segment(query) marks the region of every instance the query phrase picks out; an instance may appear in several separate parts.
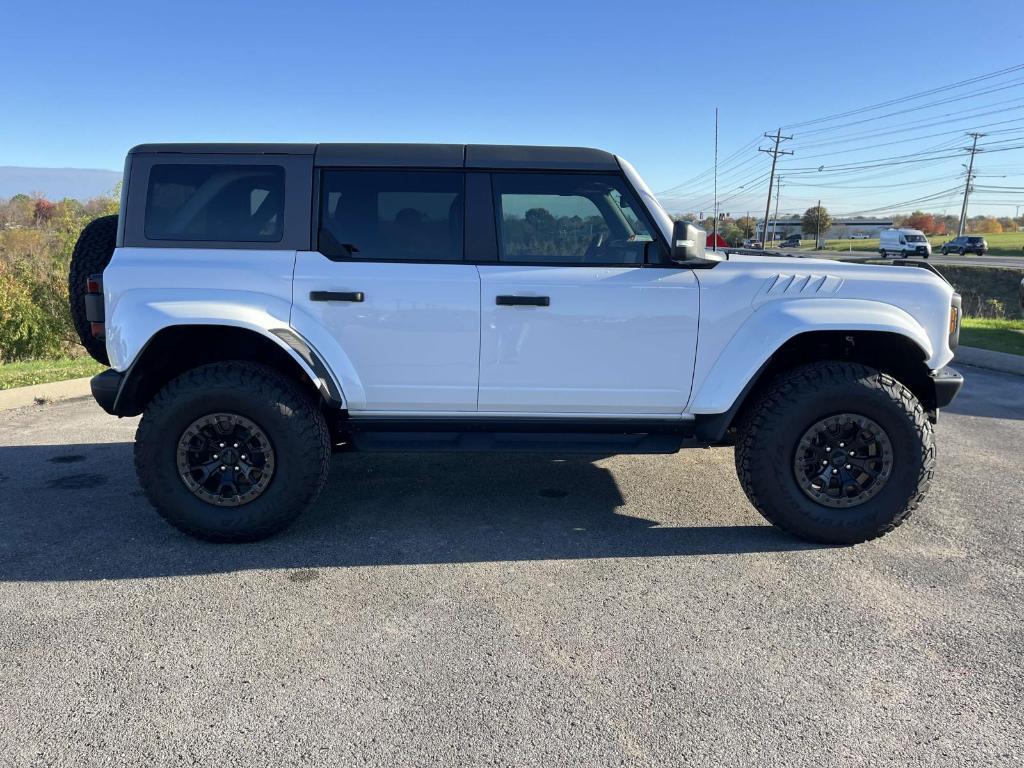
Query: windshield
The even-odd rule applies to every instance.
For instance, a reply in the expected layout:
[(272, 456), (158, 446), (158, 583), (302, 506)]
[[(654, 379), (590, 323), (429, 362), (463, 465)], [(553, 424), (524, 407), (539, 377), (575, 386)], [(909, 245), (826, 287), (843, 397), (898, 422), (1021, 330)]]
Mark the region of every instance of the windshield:
[(640, 195), (643, 203), (647, 208), (655, 222), (656, 226), (660, 229), (666, 241), (670, 241), (673, 227), (672, 219), (656, 198), (653, 193), (633, 167), (621, 157), (616, 158), (630, 182)]
[(926, 238), (923, 235), (910, 234), (906, 235), (906, 240), (909, 242), (926, 242)]

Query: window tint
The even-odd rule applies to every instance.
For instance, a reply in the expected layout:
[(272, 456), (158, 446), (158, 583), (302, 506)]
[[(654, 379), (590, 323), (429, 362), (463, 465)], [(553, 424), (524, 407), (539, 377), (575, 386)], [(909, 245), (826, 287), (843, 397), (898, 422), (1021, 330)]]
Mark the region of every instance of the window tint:
[(224, 242), (279, 242), (282, 238), (284, 213), (284, 169), (280, 166), (262, 165), (162, 164), (152, 166), (149, 176), (144, 226), (146, 239)]
[(654, 238), (639, 206), (620, 177), (606, 175), (580, 174), (512, 174), (496, 173), (493, 177), (499, 232), (499, 258), (504, 261), (535, 263), (578, 263), (586, 265), (644, 263), (644, 246)]
[(319, 248), (324, 254), (379, 260), (411, 260), (460, 261), (463, 255), (464, 205), (464, 174), (456, 172), (416, 171), (324, 171), (322, 181)]

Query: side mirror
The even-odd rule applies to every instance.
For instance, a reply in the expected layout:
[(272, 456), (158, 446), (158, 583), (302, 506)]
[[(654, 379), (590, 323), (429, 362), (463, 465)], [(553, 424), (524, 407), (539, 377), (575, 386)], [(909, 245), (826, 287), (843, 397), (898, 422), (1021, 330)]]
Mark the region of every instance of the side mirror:
[(671, 260), (677, 262), (695, 261), (704, 258), (706, 247), (706, 232), (690, 222), (684, 221), (675, 221), (672, 234), (671, 251)]
[(682, 221), (676, 221), (673, 227), (670, 258), (673, 262), (682, 263), (706, 263), (723, 260), (727, 257), (724, 251), (718, 251), (710, 253), (706, 252), (706, 243), (707, 235), (705, 231), (690, 222)]

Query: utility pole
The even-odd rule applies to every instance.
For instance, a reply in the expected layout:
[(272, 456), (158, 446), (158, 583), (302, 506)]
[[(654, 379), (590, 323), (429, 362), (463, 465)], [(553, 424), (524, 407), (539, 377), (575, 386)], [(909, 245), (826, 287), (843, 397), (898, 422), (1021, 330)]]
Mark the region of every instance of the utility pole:
[(774, 141), (774, 147), (770, 149), (759, 148), (758, 151), (767, 153), (772, 156), (772, 161), (764, 220), (762, 246), (767, 240), (767, 233), (769, 217), (771, 205), (772, 187), (774, 183), (776, 165), (777, 159), (780, 155), (793, 154), (793, 151), (781, 151), (779, 148), (780, 142), (784, 140), (792, 140), (792, 136), (782, 137), (780, 127), (774, 136), (766, 133), (764, 136), (769, 139)]
[(977, 149), (977, 139), (985, 135), (980, 133), (968, 133), (973, 139), (972, 146), (970, 152), (970, 158), (967, 173), (964, 196), (958, 228), (957, 236), (959, 237), (963, 235), (965, 227), (969, 194), (971, 190), (971, 185), (973, 178), (973, 165), (974, 159)]
[(819, 247), (820, 227), (821, 205), (820, 198), (817, 203), (817, 207), (815, 213), (815, 243), (814, 247), (816, 251)]
[(775, 213), (772, 224), (772, 242), (775, 242), (777, 227), (779, 202), (781, 192), (781, 183), (782, 179), (780, 175), (776, 180), (776, 192)]
[(717, 175), (718, 153), (718, 116), (719, 110), (716, 105), (715, 112), (715, 129), (714, 152), (714, 213), (713, 236), (713, 251), (717, 251), (718, 202), (717, 193)]

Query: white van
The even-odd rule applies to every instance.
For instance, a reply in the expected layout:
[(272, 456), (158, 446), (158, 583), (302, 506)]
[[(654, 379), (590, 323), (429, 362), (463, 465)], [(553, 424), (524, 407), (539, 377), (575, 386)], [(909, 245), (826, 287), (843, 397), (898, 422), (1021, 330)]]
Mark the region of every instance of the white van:
[(904, 228), (882, 230), (880, 234), (879, 253), (884, 259), (890, 255), (906, 258), (908, 256), (921, 256), (927, 259), (931, 254), (931, 246), (926, 236), (920, 230)]

